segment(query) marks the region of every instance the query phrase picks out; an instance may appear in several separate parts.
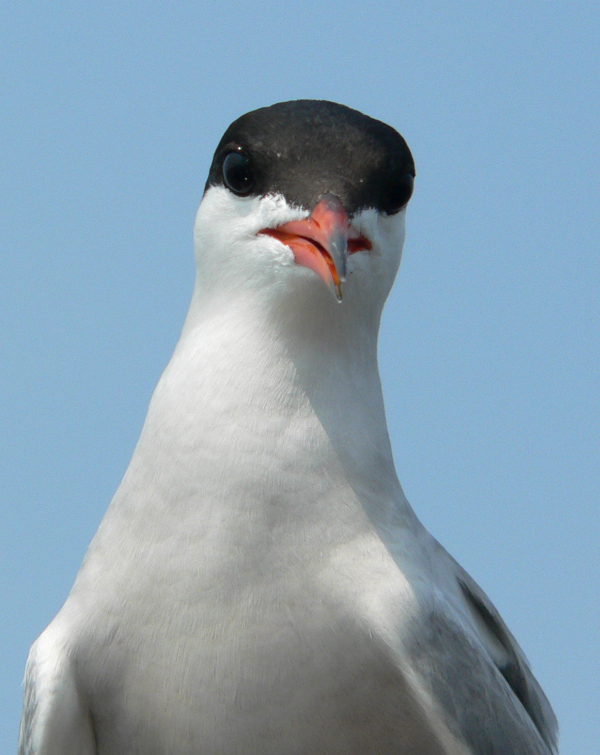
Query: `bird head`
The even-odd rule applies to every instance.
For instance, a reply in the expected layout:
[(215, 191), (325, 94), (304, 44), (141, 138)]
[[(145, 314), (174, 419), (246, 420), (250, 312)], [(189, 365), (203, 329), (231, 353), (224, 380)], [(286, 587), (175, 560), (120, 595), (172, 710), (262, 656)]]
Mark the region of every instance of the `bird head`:
[(251, 296), (281, 302), (299, 299), (305, 307), (325, 307), (360, 308), (368, 302), (379, 314), (390, 290), (400, 262), (404, 238), (405, 211), (413, 189), (415, 170), (412, 155), (402, 136), (390, 126), (344, 106), (326, 101), (301, 100), (281, 103), (250, 112), (233, 122), (221, 139), (214, 156), (196, 222), (195, 233), (199, 284), (204, 295)]

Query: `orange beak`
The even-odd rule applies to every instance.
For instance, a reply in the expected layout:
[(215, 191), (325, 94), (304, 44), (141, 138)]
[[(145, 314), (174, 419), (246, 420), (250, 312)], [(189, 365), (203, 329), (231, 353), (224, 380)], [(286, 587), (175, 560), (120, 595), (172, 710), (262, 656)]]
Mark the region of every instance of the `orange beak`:
[(315, 206), (309, 218), (303, 220), (286, 223), (274, 229), (267, 228), (259, 232), (278, 239), (292, 250), (297, 264), (307, 267), (315, 272), (335, 294), (338, 302), (342, 301), (341, 283), (346, 280), (346, 268), (348, 255), (361, 250), (371, 250), (371, 242), (363, 237), (352, 236), (348, 216), (340, 200), (335, 195), (327, 194)]

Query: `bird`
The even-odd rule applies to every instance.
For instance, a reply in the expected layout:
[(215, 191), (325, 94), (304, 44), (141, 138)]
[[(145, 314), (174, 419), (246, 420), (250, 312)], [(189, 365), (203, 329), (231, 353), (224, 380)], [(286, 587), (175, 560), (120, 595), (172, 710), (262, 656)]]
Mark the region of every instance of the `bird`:
[(215, 151), (194, 226), (196, 278), (191, 304), (176, 349), (155, 390), (132, 460), (91, 544), (65, 604), (31, 648), (26, 668), (18, 755), (472, 755), (549, 755), (557, 753), (557, 721), (521, 649), (488, 597), (423, 526), (405, 497), (394, 466), (378, 369), (377, 338), (383, 308), (399, 268), (405, 236), (405, 218), (416, 175), (414, 159), (405, 139), (391, 126), (339, 103), (295, 99), (248, 112), (229, 125)]

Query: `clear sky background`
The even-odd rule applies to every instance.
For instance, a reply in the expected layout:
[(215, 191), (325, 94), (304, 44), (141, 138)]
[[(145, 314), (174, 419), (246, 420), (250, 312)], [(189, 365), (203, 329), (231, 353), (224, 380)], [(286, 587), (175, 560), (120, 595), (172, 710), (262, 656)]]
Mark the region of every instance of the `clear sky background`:
[(2, 3), (0, 10), (0, 194), (0, 318), (1, 484), (0, 753), (15, 752), (21, 701), (21, 679), (29, 646), (65, 600), (88, 545), (129, 461), (154, 387), (178, 339), (193, 285), (192, 224), (214, 148), (227, 125), (243, 112), (278, 101), (308, 97), (340, 101), (392, 124), (405, 136), (417, 161), (416, 191), (408, 212), (408, 236), (399, 279), (387, 307), (380, 344), (381, 368), (397, 468), (408, 498), (426, 525), (487, 591), (520, 641), (561, 722), (563, 755), (600, 753), (600, 408), (600, 221), (600, 5), (596, 2), (287, 2), (53, 2)]

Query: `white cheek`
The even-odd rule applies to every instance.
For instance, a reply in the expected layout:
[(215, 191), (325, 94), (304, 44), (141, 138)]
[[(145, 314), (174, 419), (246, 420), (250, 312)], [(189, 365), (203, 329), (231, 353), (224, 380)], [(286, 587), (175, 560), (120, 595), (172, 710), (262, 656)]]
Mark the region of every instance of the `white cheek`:
[(352, 225), (360, 234), (370, 239), (373, 245), (373, 251), (375, 255), (382, 255), (401, 248), (405, 238), (405, 222), (406, 208), (394, 215), (388, 216), (384, 214), (379, 214), (376, 210), (370, 209), (362, 212), (353, 218)]
[[(223, 187), (215, 186), (206, 191), (197, 214), (194, 234), (199, 278), (206, 289), (219, 290), (241, 286), (264, 289), (272, 284), (288, 280), (289, 272), (295, 265), (293, 251), (278, 240), (259, 233), (266, 228), (272, 228), (310, 216), (308, 210), (288, 205), (282, 195), (268, 195), (264, 197), (238, 197)], [(378, 291), (376, 298), (385, 299), (394, 279), (399, 265), (404, 237), (404, 211), (390, 217), (380, 215), (374, 210), (365, 210), (352, 219), (352, 229), (372, 241), (372, 250), (351, 255), (348, 266), (350, 290), (356, 287), (372, 292)]]
[(261, 258), (274, 261), (278, 266), (289, 267), (296, 264), (294, 254), (291, 248), (275, 238), (264, 235), (257, 237), (254, 246), (256, 255), (261, 257)]
[(379, 220), (379, 231), (381, 239), (381, 243), (388, 249), (393, 249), (401, 253), (405, 238), (405, 229), (406, 207), (396, 214), (391, 216), (381, 216)]
[(299, 220), (309, 217), (309, 211), (304, 209), (288, 205), (285, 199), (282, 195), (272, 195), (272, 194), (258, 199), (258, 209), (254, 219), (253, 231), (256, 233), (265, 228), (275, 228), (288, 222)]
[(308, 217), (308, 211), (288, 205), (284, 197), (280, 195), (268, 195), (264, 197), (237, 197), (222, 186), (213, 186), (206, 192), (197, 213), (195, 228), (195, 239), (205, 252), (212, 247), (223, 249), (228, 246), (235, 247), (240, 242), (246, 243), (264, 228), (274, 228), (287, 222)]
[(360, 296), (366, 296), (368, 301), (377, 302), (382, 306), (389, 294), (399, 268), (405, 233), (405, 210), (393, 216), (380, 215), (374, 210), (365, 210), (352, 219), (352, 229), (369, 239), (372, 244), (371, 250), (358, 252), (350, 256), (348, 265), (349, 275), (349, 293), (353, 290)]
[(405, 234), (405, 209), (392, 216), (380, 215), (377, 211), (370, 209), (362, 212), (353, 218), (352, 223), (353, 230), (371, 240), (372, 248), (369, 252), (360, 252), (350, 258), (358, 267), (359, 259), (363, 268), (365, 257), (373, 269), (385, 269), (389, 272), (396, 272), (399, 265)]
[(212, 281), (211, 288), (226, 285), (231, 288), (241, 282), (252, 285), (264, 286), (279, 279), (284, 272), (294, 265), (293, 251), (276, 239), (260, 234), (263, 229), (276, 227), (290, 221), (304, 218), (309, 215), (308, 211), (289, 206), (282, 196), (269, 195), (265, 197), (237, 197), (223, 187), (211, 187), (205, 194), (197, 213), (194, 235), (198, 271), (203, 281)]
[(379, 215), (376, 210), (372, 209), (364, 210), (353, 217), (351, 224), (352, 228), (359, 234), (366, 237), (375, 245), (378, 232), (379, 221), (380, 221)]

